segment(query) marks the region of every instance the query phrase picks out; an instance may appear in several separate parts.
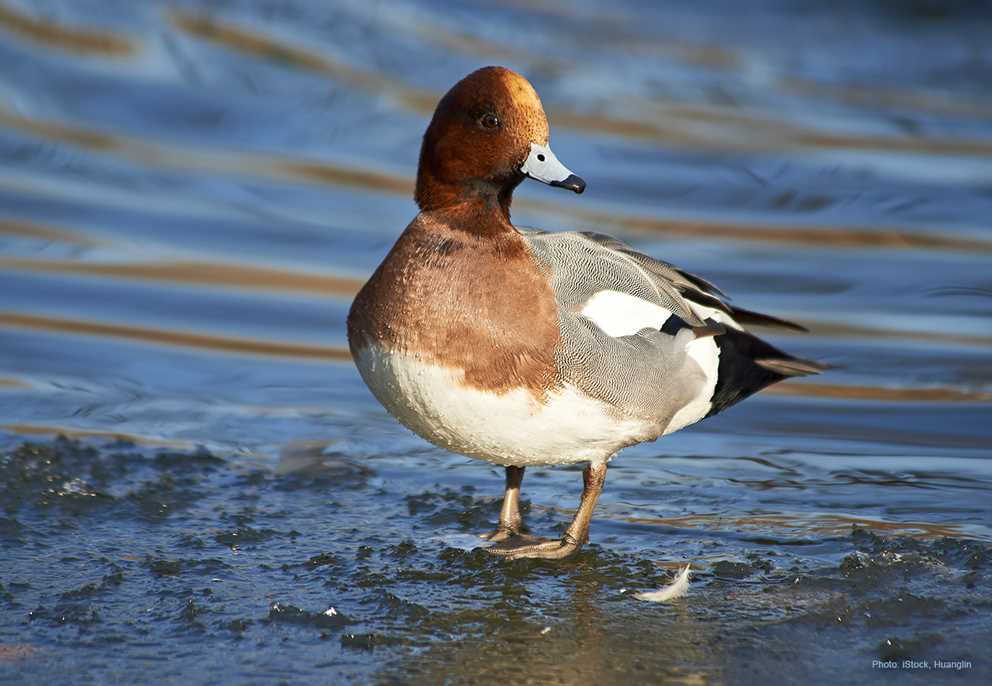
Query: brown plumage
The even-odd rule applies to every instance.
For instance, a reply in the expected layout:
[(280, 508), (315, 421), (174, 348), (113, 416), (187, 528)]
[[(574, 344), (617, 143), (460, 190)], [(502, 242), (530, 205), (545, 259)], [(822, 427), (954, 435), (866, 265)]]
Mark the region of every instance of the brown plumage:
[[(512, 191), (524, 178), (520, 170), (532, 142), (548, 144), (549, 126), (539, 98), (527, 80), (510, 70), (500, 67), (486, 67), (470, 74), (460, 81), (441, 99), (423, 139), (414, 198), (422, 210), (429, 211), (464, 203), (473, 199), (497, 202), (503, 215), (508, 219)], [(477, 230), (512, 228), (491, 226), (483, 222)], [(488, 117), (495, 117), (497, 125), (490, 128), (485, 125), (494, 121)], [(464, 222), (458, 226), (477, 226)]]
[[(392, 250), (357, 296), (348, 318), (349, 339), (353, 352), (372, 342), (381, 349), (414, 355), (421, 360), (463, 371), (465, 386), (501, 393), (523, 386), (540, 399), (556, 385), (554, 352), (559, 336), (556, 303), (549, 284), (526, 251), (521, 236), (514, 231), (499, 231), (497, 235), (477, 236), (455, 227), (466, 225), (459, 217), (466, 209), (421, 214), (406, 229)], [(468, 260), (459, 254), (468, 252)]]

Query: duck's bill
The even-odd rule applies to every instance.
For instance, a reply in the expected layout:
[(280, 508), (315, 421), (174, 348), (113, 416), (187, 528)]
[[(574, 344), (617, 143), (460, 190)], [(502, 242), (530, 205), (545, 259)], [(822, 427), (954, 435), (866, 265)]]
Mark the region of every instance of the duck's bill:
[(531, 143), (531, 150), (521, 169), (526, 176), (549, 185), (568, 189), (578, 193), (582, 193), (586, 185), (583, 179), (573, 173), (559, 161), (549, 147)]

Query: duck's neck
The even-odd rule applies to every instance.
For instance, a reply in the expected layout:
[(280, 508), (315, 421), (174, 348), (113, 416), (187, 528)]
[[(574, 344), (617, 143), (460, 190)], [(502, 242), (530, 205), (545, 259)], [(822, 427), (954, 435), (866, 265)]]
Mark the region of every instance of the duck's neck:
[(485, 180), (468, 180), (457, 183), (445, 182), (434, 177), (430, 172), (422, 170), (418, 175), (415, 193), (415, 199), (422, 212), (455, 212), (475, 221), (480, 229), (498, 229), (513, 230), (510, 221), (510, 209), (513, 191), (521, 181), (514, 179), (501, 184)]

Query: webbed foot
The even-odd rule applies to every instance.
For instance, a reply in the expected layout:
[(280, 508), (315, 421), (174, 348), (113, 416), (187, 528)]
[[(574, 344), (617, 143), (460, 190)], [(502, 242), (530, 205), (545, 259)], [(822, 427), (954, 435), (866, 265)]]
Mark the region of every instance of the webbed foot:
[(535, 542), (529, 542), (525, 540), (512, 540), (516, 545), (496, 545), (485, 549), (491, 554), (508, 559), (534, 558), (543, 559), (563, 559), (575, 553), (581, 548), (581, 544), (567, 534), (560, 539), (541, 539), (534, 537), (525, 537)]
[(501, 524), (495, 530), (485, 533), (479, 535), (479, 537), (494, 543), (498, 543), (506, 541), (522, 535), (520, 531), (513, 527), (505, 526)]
[(541, 539), (521, 540), (523, 536), (510, 534), (513, 528), (504, 526), (505, 519), (501, 517), (501, 528), (505, 528), (508, 533), (505, 537), (491, 538), (498, 543), (486, 549), (489, 553), (509, 559), (534, 558), (543, 559), (564, 559), (577, 552), (588, 539), (589, 523), (599, 495), (603, 488), (607, 467), (605, 463), (588, 466), (583, 472), (583, 491), (579, 507), (568, 529), (560, 539)]

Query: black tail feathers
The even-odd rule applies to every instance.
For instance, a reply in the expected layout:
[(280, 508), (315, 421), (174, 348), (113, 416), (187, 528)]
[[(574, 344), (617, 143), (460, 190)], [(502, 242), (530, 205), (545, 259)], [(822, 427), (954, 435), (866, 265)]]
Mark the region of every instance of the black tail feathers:
[(827, 367), (819, 363), (791, 356), (749, 333), (730, 328), (714, 339), (720, 351), (717, 382), (711, 402), (712, 408), (707, 416), (713, 415), (772, 384), (789, 377), (816, 374), (824, 371)]

